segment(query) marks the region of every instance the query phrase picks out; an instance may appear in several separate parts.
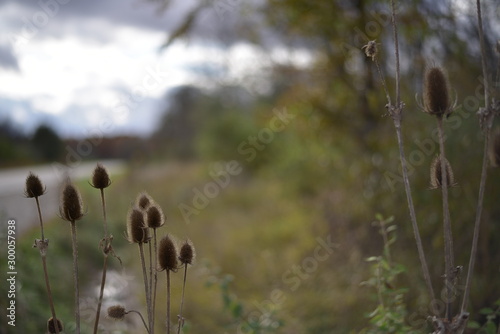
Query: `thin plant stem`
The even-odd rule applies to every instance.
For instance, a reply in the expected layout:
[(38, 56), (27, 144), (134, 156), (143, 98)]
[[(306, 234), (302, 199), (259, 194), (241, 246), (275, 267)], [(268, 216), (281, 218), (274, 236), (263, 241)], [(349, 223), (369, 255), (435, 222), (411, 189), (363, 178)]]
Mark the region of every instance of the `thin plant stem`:
[[(148, 243), (149, 261), (150, 266), (149, 279), (149, 303), (152, 303), (153, 297), (152, 299), (153, 287), (153, 263), (152, 250), (152, 246), (151, 239)], [(150, 305), (151, 311), (150, 326), (150, 330), (152, 334), (154, 333), (154, 313), (152, 310), (152, 304)]]
[(180, 333), (182, 326), (183, 328), (184, 320), (182, 315), (184, 302), (185, 290), (186, 282), (188, 265), (189, 264), (185, 263), (184, 274), (182, 292), (181, 302), (180, 306), (179, 319), (177, 334), (181, 334)]
[(443, 209), (443, 220), (445, 256), (445, 283), (446, 289), (446, 313), (445, 317), (450, 321), (452, 316), (451, 311), (451, 297), (453, 281), (452, 273), (454, 265), (453, 246), (451, 223), (449, 208), (448, 187), (448, 179), (445, 154), (443, 121), (442, 117), (437, 117), (439, 137), (440, 154), (441, 176), (442, 199)]
[(484, 36), (482, 16), (481, 5), (481, 0), (476, 0), (476, 4), (478, 21), (478, 29), (480, 41), (481, 53), (482, 66), (484, 86), (485, 104), (487, 110), (489, 110), (490, 105), (489, 96), (490, 93), (489, 88), (489, 83), (487, 70), (486, 57), (486, 50)]
[(73, 252), (73, 271), (75, 291), (75, 311), (76, 333), (80, 334), (80, 320), (79, 297), (79, 287), (78, 264), (78, 257), (76, 228), (76, 224), (74, 220), (71, 223), (72, 240)]
[(486, 186), (487, 172), (487, 163), (488, 165), (487, 151), (489, 146), (490, 132), (489, 129), (485, 134), (484, 150), (483, 157), (483, 161), (480, 184), (477, 207), (471, 251), (469, 262), (467, 275), (464, 294), (462, 302), (461, 310), (466, 311), (468, 304), (469, 295), (470, 293), (471, 283), (475, 261), (477, 254), (477, 250), (479, 235), (483, 205), (484, 194)]
[(49, 303), (53, 320), (56, 325), (55, 328), (57, 334), (59, 334), (59, 326), (57, 326), (57, 319), (53, 300), (48, 276), (48, 272), (46, 262), (46, 255), (41, 255), (43, 267), (45, 282), (48, 295)]
[(398, 143), (400, 159), (403, 176), (403, 181), (405, 189), (411, 221), (418, 252), (423, 274), (431, 300), (435, 300), (435, 296), (425, 255), (420, 235), (410, 186), (407, 163), (405, 155), (404, 148), (401, 125), (401, 117), (403, 105), (400, 96), (400, 73), (399, 50), (398, 34), (397, 30), (396, 13), (396, 5), (395, 0), (391, 0), (391, 18), (393, 30), (395, 55), (396, 61), (396, 106), (392, 106), (390, 99), (388, 100), (390, 112), (393, 119), (396, 130), (396, 134)]
[(167, 281), (167, 317), (166, 321), (167, 325), (167, 334), (170, 334), (170, 319), (171, 307), (170, 298), (171, 294), (170, 292), (171, 288), (170, 277), (170, 270), (167, 269), (166, 271)]
[(395, 48), (396, 68), (396, 104), (398, 109), (401, 102), (400, 93), (400, 68), (399, 49), (398, 34), (396, 18), (396, 5), (395, 0), (391, 0), (391, 16), (393, 31), (393, 35)]
[(153, 323), (153, 332), (154, 330), (155, 317), (156, 305), (156, 297), (157, 289), (158, 273), (156, 269), (156, 265), (158, 260), (157, 241), (157, 237), (156, 228), (153, 229), (154, 237), (154, 263), (155, 267), (153, 272), (154, 276), (153, 297), (152, 303)]
[(147, 307), (148, 319), (148, 324), (151, 324), (151, 313), (150, 302), (149, 293), (148, 280), (146, 267), (145, 258), (144, 254), (143, 243), (139, 243), (139, 248), (142, 267), (143, 273), (143, 278), (145, 290), (145, 294)]
[(41, 230), (41, 237), (42, 241), (45, 241), (44, 232), (42, 216), (41, 211), (40, 205), (38, 197), (39, 196), (35, 197), (37, 209), (39, 217), (40, 226)]
[(109, 247), (111, 242), (108, 236), (107, 226), (106, 205), (104, 193), (104, 189), (100, 189), (101, 198), (103, 214), (104, 235), (103, 244), (103, 253), (104, 257), (103, 268), (99, 298), (96, 312), (96, 316), (94, 326), (94, 334), (97, 334), (100, 317), (100, 313), (102, 305), (105, 284), (106, 282), (107, 264)]
[(410, 216), (420, 262), (421, 264), (423, 274), (431, 300), (435, 300), (435, 296), (426, 259), (420, 234), (413, 201), (409, 179), (407, 163), (405, 155), (401, 127), (401, 122), (400, 119), (395, 121), (396, 133), (398, 142), (401, 166), (403, 173), (403, 178), (408, 205)]
[(107, 270), (108, 254), (104, 254), (104, 259), (102, 275), (102, 276), (99, 299), (97, 307), (96, 316), (94, 326), (94, 334), (97, 334), (99, 321), (100, 317), (100, 313), (102, 305), (104, 290), (106, 279)]
[(145, 320), (140, 312), (134, 310), (130, 310), (130, 311), (125, 312), (125, 314), (134, 313), (138, 314), (140, 317), (147, 332), (150, 333), (150, 332), (145, 321)]
[[(486, 120), (485, 135), (482, 169), (480, 183), (476, 215), (475, 220), (472, 245), (465, 287), (464, 296), (462, 302), (461, 309), (464, 313), (467, 309), (472, 278), (475, 262), (477, 255), (477, 250), (480, 228), (486, 182), (487, 177), (488, 151), (492, 126), (495, 114), (491, 109), (489, 98), (489, 81), (487, 76), (486, 55), (480, 0), (476, 1), (478, 24), (478, 30), (480, 37), (482, 65), (484, 84), (484, 88)], [(500, 332), (500, 325), (499, 327), (499, 334)]]
[(52, 294), (50, 283), (48, 275), (48, 271), (46, 261), (46, 256), (48, 249), (48, 240), (44, 239), (43, 219), (42, 215), (38, 196), (35, 197), (36, 203), (39, 219), (41, 231), (41, 241), (35, 241), (35, 245), (39, 250), (41, 257), (44, 274), (44, 278), (49, 301), (49, 305), (54, 323), (56, 324), (55, 329), (57, 334), (59, 334), (59, 326), (57, 326), (57, 319)]
[(104, 193), (104, 189), (100, 189), (101, 198), (103, 214), (103, 218), (104, 234), (105, 239), (108, 237), (107, 222), (106, 205)]

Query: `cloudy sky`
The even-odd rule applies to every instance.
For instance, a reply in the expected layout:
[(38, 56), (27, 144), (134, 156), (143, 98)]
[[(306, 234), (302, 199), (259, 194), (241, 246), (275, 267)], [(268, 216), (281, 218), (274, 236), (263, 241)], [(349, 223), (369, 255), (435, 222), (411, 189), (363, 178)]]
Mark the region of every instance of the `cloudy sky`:
[[(158, 51), (168, 36), (194, 7), (194, 0), (174, 0), (166, 11), (160, 11), (157, 3), (144, 0), (3, 0), (0, 5), (0, 122), (8, 118), (27, 134), (42, 122), (50, 123), (63, 136), (83, 136), (101, 131), (105, 134), (129, 133), (146, 134), (152, 131), (162, 111), (168, 102), (165, 96), (170, 89), (183, 84), (204, 84), (204, 79), (216, 77), (237, 79), (243, 72), (257, 68), (256, 62), (263, 62), (255, 48), (237, 37), (230, 25), (241, 21), (236, 7), (243, 2), (231, 1), (235, 9), (229, 11), (214, 7), (205, 9), (197, 22), (197, 38), (176, 42), (162, 52)], [(277, 58), (290, 56), (277, 47), (272, 53)], [(247, 19), (256, 20), (250, 15)]]

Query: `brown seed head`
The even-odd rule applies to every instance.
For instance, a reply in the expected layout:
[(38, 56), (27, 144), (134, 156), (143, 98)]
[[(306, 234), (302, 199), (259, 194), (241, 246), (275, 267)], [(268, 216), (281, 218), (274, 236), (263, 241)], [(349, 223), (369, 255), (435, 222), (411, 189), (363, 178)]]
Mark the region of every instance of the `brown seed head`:
[(117, 320), (121, 320), (125, 317), (126, 313), (126, 311), (124, 307), (120, 305), (115, 305), (108, 308), (107, 311), (109, 317)]
[(377, 44), (375, 40), (372, 40), (362, 47), (363, 50), (364, 48), (365, 55), (370, 58), (371, 58), (373, 62), (378, 54), (378, 51)]
[(49, 317), (47, 324), (47, 328), (48, 332), (52, 334), (57, 333), (56, 328), (56, 323), (60, 334), (63, 330), (63, 327), (62, 322), (58, 319), (56, 319), (57, 321), (54, 320), (52, 316), (50, 319)]
[(143, 192), (139, 194), (137, 198), (137, 205), (141, 210), (145, 211), (152, 205), (153, 201), (151, 197), (145, 192)]
[(192, 264), (195, 254), (194, 248), (190, 242), (189, 241), (185, 241), (181, 247), (179, 254), (179, 261), (183, 264)]
[(425, 112), (440, 118), (451, 113), (451, 107), (450, 103), (447, 79), (442, 69), (438, 67), (431, 67), (426, 72), (424, 82), (424, 96)]
[(101, 189), (107, 188), (111, 183), (111, 181), (109, 177), (109, 175), (105, 167), (98, 163), (93, 173), (91, 184), (94, 188)]
[(147, 223), (148, 227), (155, 229), (160, 227), (164, 225), (165, 222), (164, 215), (161, 209), (158, 205), (151, 205), (147, 210), (146, 217), (147, 215)]
[(134, 243), (144, 243), (149, 241), (149, 235), (148, 230), (145, 224), (144, 215), (142, 211), (137, 208), (134, 208), (129, 211), (127, 226), (127, 235), (129, 242)]
[(45, 188), (42, 183), (38, 176), (30, 172), (26, 180), (25, 196), (29, 198), (37, 197), (42, 196), (45, 192)]
[(61, 216), (64, 220), (72, 222), (80, 219), (84, 216), (83, 210), (83, 206), (80, 194), (77, 188), (71, 183), (67, 183), (64, 188), (62, 194), (61, 204), (60, 211)]
[(500, 130), (497, 130), (495, 135), (492, 141), (492, 144), (490, 150), (490, 158), (491, 164), (495, 167), (500, 167)]
[[(431, 184), (430, 188), (433, 189), (441, 188), (442, 186), (441, 160), (440, 155), (437, 155), (433, 160), (431, 164), (431, 169), (430, 173), (431, 179)], [(452, 170), (451, 165), (445, 157), (446, 174), (447, 186), (451, 187), (456, 185), (454, 178), (454, 175)]]
[(174, 243), (168, 234), (161, 239), (158, 251), (158, 259), (161, 270), (169, 270), (174, 271), (178, 268), (177, 259), (177, 251)]

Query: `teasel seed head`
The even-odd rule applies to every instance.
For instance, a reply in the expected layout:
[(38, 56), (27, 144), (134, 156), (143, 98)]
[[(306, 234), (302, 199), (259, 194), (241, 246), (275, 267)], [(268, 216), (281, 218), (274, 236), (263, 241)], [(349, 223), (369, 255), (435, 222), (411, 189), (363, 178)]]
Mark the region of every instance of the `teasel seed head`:
[(60, 334), (63, 330), (63, 326), (62, 323), (58, 318), (56, 322), (53, 318), (54, 317), (50, 317), (47, 322), (47, 329), (50, 334), (52, 334), (57, 333), (56, 328), (56, 324), (59, 331)]
[(108, 187), (111, 183), (111, 181), (108, 173), (105, 167), (99, 163), (98, 163), (95, 168), (93, 174), (91, 184), (94, 188), (99, 189), (104, 189)]
[[(433, 189), (441, 188), (442, 186), (441, 160), (440, 154), (433, 159), (431, 166), (430, 174), (431, 180), (431, 184), (430, 188)], [(452, 170), (451, 165), (445, 157), (445, 164), (447, 180), (447, 186), (450, 187), (457, 185), (454, 179), (454, 175)]]
[(179, 254), (179, 261), (183, 264), (192, 264), (193, 261), (195, 257), (195, 252), (194, 248), (192, 244), (189, 240), (186, 240), (182, 245)]
[(42, 183), (38, 176), (30, 172), (26, 180), (25, 196), (29, 198), (32, 198), (42, 196), (45, 192), (45, 188)]
[(373, 62), (378, 54), (378, 49), (377, 44), (375, 40), (372, 40), (362, 47), (363, 50), (364, 48), (365, 55), (370, 58), (371, 58)]
[(127, 312), (126, 311), (124, 307), (120, 305), (113, 305), (115, 306), (111, 306), (107, 309), (107, 313), (110, 318), (118, 320), (122, 320), (125, 316)]
[(81, 197), (79, 192), (77, 188), (72, 184), (68, 182), (63, 189), (61, 201), (60, 213), (62, 218), (67, 221), (72, 222), (80, 219), (84, 216), (83, 210), (83, 206)]
[(426, 112), (439, 118), (450, 115), (452, 111), (449, 94), (448, 81), (444, 72), (440, 67), (431, 67), (426, 72), (424, 82), (424, 107)]
[(164, 215), (162, 210), (158, 205), (154, 204), (148, 208), (146, 213), (147, 221), (147, 226), (154, 229), (158, 228), (164, 225), (165, 221)]
[(161, 270), (165, 270), (176, 271), (178, 267), (177, 258), (177, 251), (174, 243), (169, 235), (167, 235), (161, 239), (159, 246), (158, 253), (158, 257), (159, 265)]
[(491, 164), (495, 167), (500, 167), (500, 130), (497, 129), (497, 130), (492, 141), (492, 143), (490, 149), (490, 158)]
[(127, 237), (130, 243), (145, 243), (149, 241), (149, 234), (147, 226), (145, 224), (144, 213), (140, 209), (136, 208), (132, 208), (129, 212), (128, 216), (127, 229)]
[(145, 211), (152, 205), (153, 201), (150, 195), (146, 192), (142, 192), (138, 195), (137, 200), (137, 207), (144, 211)]

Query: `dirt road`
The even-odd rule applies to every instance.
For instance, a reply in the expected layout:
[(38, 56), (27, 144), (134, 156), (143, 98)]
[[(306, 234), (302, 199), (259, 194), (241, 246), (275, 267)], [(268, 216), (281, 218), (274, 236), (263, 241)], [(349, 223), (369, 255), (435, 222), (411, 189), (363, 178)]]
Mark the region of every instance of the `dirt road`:
[[(60, 190), (61, 184), (69, 177), (73, 180), (85, 178), (89, 179), (96, 164), (95, 162), (80, 163), (76, 168), (64, 168), (60, 165), (45, 165), (19, 168), (4, 170), (0, 170), (0, 226), (4, 226), (9, 219), (16, 219), (17, 235), (20, 235), (29, 228), (35, 225), (39, 225), (38, 215), (34, 199), (28, 199), (24, 196), (25, 184), (26, 178), (30, 171), (38, 175), (46, 187), (46, 194), (40, 197), (41, 208), (44, 219), (49, 219), (58, 213)], [(115, 160), (101, 161), (111, 175), (122, 172), (126, 166), (124, 162)]]

